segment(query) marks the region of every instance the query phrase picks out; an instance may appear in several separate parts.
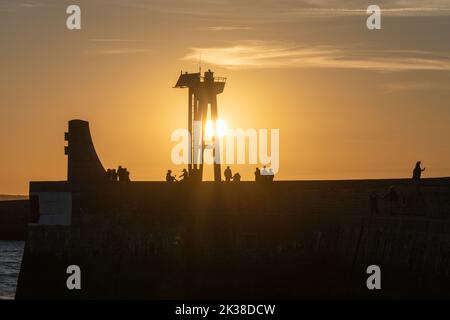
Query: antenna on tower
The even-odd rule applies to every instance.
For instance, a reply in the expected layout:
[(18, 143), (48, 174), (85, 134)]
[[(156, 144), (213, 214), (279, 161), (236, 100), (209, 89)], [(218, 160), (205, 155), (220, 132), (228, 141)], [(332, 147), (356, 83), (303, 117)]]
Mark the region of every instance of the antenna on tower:
[(199, 59), (199, 72), (201, 75), (202, 65), (202, 54), (200, 54)]

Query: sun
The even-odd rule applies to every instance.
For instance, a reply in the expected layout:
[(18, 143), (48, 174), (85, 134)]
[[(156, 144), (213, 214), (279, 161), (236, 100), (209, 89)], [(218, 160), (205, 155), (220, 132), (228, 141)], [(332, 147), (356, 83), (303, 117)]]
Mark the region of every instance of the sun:
[(209, 120), (206, 122), (205, 131), (205, 137), (209, 139), (214, 137), (212, 136), (215, 136), (222, 137), (226, 135), (227, 131), (227, 126), (226, 122), (222, 119), (218, 119), (216, 123), (216, 130), (214, 130), (214, 128), (213, 121)]

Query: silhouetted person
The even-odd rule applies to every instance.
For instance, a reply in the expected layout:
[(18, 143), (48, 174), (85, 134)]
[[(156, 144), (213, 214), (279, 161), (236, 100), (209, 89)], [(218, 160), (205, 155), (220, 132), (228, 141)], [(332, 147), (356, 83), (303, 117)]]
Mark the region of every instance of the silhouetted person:
[(130, 182), (130, 172), (125, 168), (123, 172), (123, 181), (128, 182)]
[(129, 176), (130, 174), (126, 168), (122, 168), (122, 166), (119, 166), (117, 170), (117, 174), (119, 182), (129, 182), (130, 180)]
[(123, 170), (122, 166), (119, 166), (117, 170), (117, 174), (118, 178), (119, 181), (123, 181), (122, 178), (123, 180), (124, 168)]
[(413, 181), (418, 182), (420, 181), (422, 172), (425, 171), (425, 168), (422, 169), (421, 166), (421, 161), (418, 161), (413, 171), (413, 175), (412, 177)]
[(117, 175), (115, 169), (107, 169), (106, 174), (107, 180), (110, 181), (116, 181), (117, 179)]
[(233, 182), (239, 182), (241, 181), (241, 177), (239, 173), (237, 173), (233, 176), (232, 180), (233, 178)]
[(226, 182), (230, 182), (232, 178), (233, 177), (232, 172), (229, 166), (227, 166), (227, 167), (224, 171), (225, 180)]
[(185, 169), (182, 170), (182, 175), (179, 177), (183, 178), (179, 181), (183, 182), (187, 181), (189, 178), (189, 174), (187, 170)]
[(256, 168), (254, 173), (255, 177), (255, 181), (257, 182), (261, 181), (261, 172), (259, 168)]
[(115, 169), (111, 169), (111, 179), (112, 181), (116, 181), (116, 182), (118, 181), (118, 177), (117, 172)]
[(262, 175), (264, 180), (266, 180), (267, 175), (269, 174), (268, 169), (267, 171), (266, 166), (263, 166), (263, 170), (261, 171), (261, 175)]
[(171, 183), (175, 182), (176, 180), (177, 179), (173, 176), (172, 175), (172, 171), (170, 170), (168, 170), (166, 176), (166, 182)]
[(379, 207), (378, 203), (379, 199), (379, 195), (375, 192), (372, 192), (370, 196), (370, 214), (378, 214), (379, 212)]

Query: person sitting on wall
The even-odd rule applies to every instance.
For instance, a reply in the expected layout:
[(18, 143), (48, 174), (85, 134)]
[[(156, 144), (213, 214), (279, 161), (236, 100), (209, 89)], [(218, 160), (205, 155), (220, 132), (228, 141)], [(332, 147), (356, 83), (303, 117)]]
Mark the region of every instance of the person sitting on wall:
[(239, 182), (241, 181), (241, 177), (239, 173), (237, 173), (233, 176), (232, 180), (233, 178), (233, 182)]
[(272, 182), (274, 179), (274, 173), (271, 167), (269, 170), (264, 166), (260, 173), (260, 180), (264, 182)]
[(118, 180), (118, 175), (116, 169), (111, 169), (111, 175), (112, 179), (110, 180), (117, 182)]
[(230, 182), (232, 178), (233, 174), (232, 176), (232, 172), (229, 166), (228, 165), (224, 172), (225, 180), (226, 182)]
[(261, 170), (257, 167), (255, 170), (254, 174), (255, 176), (255, 182), (260, 182), (261, 180)]
[(107, 180), (110, 181), (117, 181), (117, 173), (115, 169), (107, 169), (106, 174)]
[(175, 182), (176, 180), (175, 176), (172, 176), (172, 171), (170, 170), (168, 170), (166, 176), (166, 182), (171, 183)]
[(269, 173), (267, 169), (266, 170), (266, 166), (263, 166), (263, 170), (261, 172), (262, 177), (265, 181), (266, 179), (266, 178)]
[(130, 174), (126, 168), (122, 168), (122, 166), (119, 166), (117, 170), (117, 174), (119, 182), (128, 182), (130, 181), (129, 174)]
[(261, 171), (261, 181), (266, 182), (270, 180), (269, 178), (269, 174), (270, 174), (266, 167), (267, 166), (263, 166), (263, 169)]
[(182, 170), (182, 175), (179, 177), (183, 178), (179, 181), (182, 182), (186, 182), (189, 178), (189, 174), (187, 170), (185, 169)]
[(130, 182), (130, 172), (126, 169), (128, 168), (124, 168), (123, 179), (123, 181), (128, 182)]
[(123, 174), (124, 168), (123, 170), (122, 166), (119, 165), (117, 171), (118, 180), (120, 181), (124, 181), (122, 180), (123, 178)]

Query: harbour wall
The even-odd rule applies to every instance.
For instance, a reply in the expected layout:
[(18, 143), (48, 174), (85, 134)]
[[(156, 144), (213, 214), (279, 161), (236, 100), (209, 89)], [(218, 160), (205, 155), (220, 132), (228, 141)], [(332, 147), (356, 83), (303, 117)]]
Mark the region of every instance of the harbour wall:
[[(280, 298), (292, 299), (309, 298), (448, 298), (450, 279), (450, 179), (428, 179), (418, 186), (407, 180), (277, 182), (262, 185), (248, 182), (236, 183), (169, 184), (153, 182), (110, 183), (79, 188), (62, 183), (43, 183), (32, 185), (31, 189), (45, 191), (58, 189), (72, 194), (71, 226), (30, 225), (17, 291), (17, 298), (50, 298), (73, 299), (110, 298), (171, 299)], [(382, 270), (382, 290), (369, 291), (366, 286), (366, 267), (377, 264)], [(82, 290), (68, 290), (66, 286), (66, 268), (73, 264), (80, 266), (82, 273)], [(369, 198), (373, 191), (380, 195), (378, 214), (371, 212)], [(392, 185), (398, 192), (398, 201), (389, 201), (385, 196)]]

